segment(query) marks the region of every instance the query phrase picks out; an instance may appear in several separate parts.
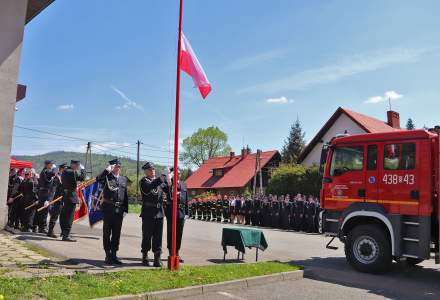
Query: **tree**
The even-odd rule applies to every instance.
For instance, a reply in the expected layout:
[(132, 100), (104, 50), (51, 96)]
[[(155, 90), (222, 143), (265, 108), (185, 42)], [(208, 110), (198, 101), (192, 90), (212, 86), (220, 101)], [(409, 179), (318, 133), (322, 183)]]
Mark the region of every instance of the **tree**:
[(410, 130), (414, 130), (415, 129), (415, 125), (412, 119), (410, 118), (408, 118), (406, 125), (406, 129)]
[(281, 155), (282, 155), (282, 162), (287, 163), (296, 163), (300, 154), (303, 150), (305, 146), (305, 142), (304, 138), (305, 134), (302, 130), (302, 128), (299, 120), (297, 119), (291, 127), (290, 133), (283, 147)]
[(222, 131), (217, 127), (212, 126), (205, 129), (200, 128), (190, 136), (183, 140), (183, 146), (184, 152), (180, 156), (180, 160), (189, 168), (196, 166), (201, 166), (205, 160), (215, 156), (219, 156), (228, 155), (231, 150), (231, 146), (227, 142), (228, 139), (227, 134)]

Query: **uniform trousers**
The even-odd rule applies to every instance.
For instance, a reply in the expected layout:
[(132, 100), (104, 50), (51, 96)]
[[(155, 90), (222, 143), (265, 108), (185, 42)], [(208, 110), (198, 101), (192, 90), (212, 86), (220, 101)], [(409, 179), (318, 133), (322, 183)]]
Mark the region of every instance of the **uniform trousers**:
[(116, 252), (119, 250), (120, 238), (122, 226), (123, 218), (123, 212), (116, 213), (114, 209), (103, 209), (103, 247), (105, 251), (109, 251)]
[(50, 214), (49, 223), (49, 231), (53, 231), (53, 230), (60, 215), (62, 206), (61, 203), (56, 203), (49, 208), (49, 216)]
[(67, 202), (65, 202), (62, 207), (60, 215), (60, 219), (61, 235), (63, 237), (69, 237), (72, 226), (76, 205), (75, 203)]
[[(185, 219), (183, 218), (177, 218), (176, 229), (176, 250), (178, 253), (181, 247), (181, 244)], [(171, 252), (172, 238), (172, 219), (171, 217), (167, 217), (167, 247), (170, 252)]]
[(142, 217), (142, 242), (141, 249), (142, 253), (146, 253), (151, 250), (155, 253), (162, 252), (162, 246), (163, 224), (163, 218), (146, 217)]

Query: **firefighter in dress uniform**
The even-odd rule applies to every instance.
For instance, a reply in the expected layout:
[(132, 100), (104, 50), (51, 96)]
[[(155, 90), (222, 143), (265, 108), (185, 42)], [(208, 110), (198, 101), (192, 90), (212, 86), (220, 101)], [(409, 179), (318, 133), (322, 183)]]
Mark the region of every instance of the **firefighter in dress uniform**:
[[(62, 199), (54, 203), (49, 207), (49, 226), (47, 235), (48, 237), (57, 238), (57, 237), (54, 233), (54, 228), (59, 217), (61, 211), (62, 203)], [(51, 196), (50, 198), (54, 200), (58, 198), (63, 196), (63, 189), (61, 181), (61, 176), (63, 172), (67, 165), (67, 163), (64, 163), (60, 165), (57, 173), (53, 180), (51, 188)]]
[(21, 169), (16, 172), (15, 169), (12, 169), (9, 177), (8, 188), (7, 202), (8, 208), (8, 226), (19, 230), (20, 224), (20, 219), (21, 211), (24, 209), (22, 203), (22, 198), (18, 189), (20, 185), (24, 179), (23, 174), (25, 170)]
[(163, 174), (159, 177), (157, 179), (153, 163), (148, 162), (142, 166), (145, 176), (140, 181), (140, 189), (142, 196), (142, 208), (140, 217), (142, 218), (142, 243), (141, 247), (142, 257), (142, 264), (146, 266), (150, 266), (148, 255), (148, 251), (152, 250), (154, 254), (154, 261), (153, 266), (158, 267), (162, 267), (161, 257), (162, 249), (163, 219), (165, 215), (163, 206), (164, 198), (166, 199), (166, 194), (163, 190), (167, 188), (167, 181), (169, 181), (169, 174)]
[[(38, 181), (39, 185), (38, 196), (39, 202), (37, 206), (37, 210), (43, 207), (47, 207), (52, 199), (51, 200), (51, 195), (52, 183), (56, 175), (56, 170), (55, 172), (56, 167), (51, 159), (44, 162), (44, 167), (40, 174)], [(36, 227), (33, 229), (36, 230), (38, 226), (38, 232), (41, 233), (47, 234), (47, 225), (48, 209), (43, 210), (35, 214), (36, 220)]]
[(79, 201), (76, 191), (79, 182), (85, 180), (85, 171), (79, 160), (71, 160), (70, 166), (66, 168), (61, 175), (61, 179), (63, 191), (63, 202), (60, 217), (61, 237), (63, 241), (70, 242), (76, 242), (76, 240), (71, 238), (70, 234), (76, 207)]
[(20, 218), (21, 226), (21, 231), (26, 232), (30, 232), (33, 225), (33, 221), (35, 213), (35, 206), (26, 210), (23, 208), (38, 202), (38, 183), (31, 170), (27, 168), (24, 172), (24, 180), (20, 184), (18, 191), (23, 195), (21, 203), (23, 207), (21, 211)]
[(105, 253), (105, 263), (118, 265), (123, 264), (117, 256), (117, 251), (119, 250), (120, 238), (124, 214), (128, 213), (128, 177), (120, 175), (121, 163), (119, 159), (115, 159), (110, 161), (109, 160), (109, 165), (96, 179), (103, 187), (101, 202), (101, 209), (103, 213), (103, 246)]
[[(182, 238), (183, 234), (184, 224), (188, 214), (188, 210), (187, 189), (185, 184), (178, 179), (177, 194), (177, 205), (176, 240), (176, 256), (179, 256), (181, 264), (185, 261), (179, 255), (181, 247)], [(167, 247), (169, 252), (169, 256), (171, 256), (172, 234), (172, 210), (173, 190), (174, 178), (172, 178), (170, 187), (167, 184), (166, 189), (167, 194), (166, 207), (165, 211), (167, 222)], [(172, 167), (169, 172), (173, 172)]]

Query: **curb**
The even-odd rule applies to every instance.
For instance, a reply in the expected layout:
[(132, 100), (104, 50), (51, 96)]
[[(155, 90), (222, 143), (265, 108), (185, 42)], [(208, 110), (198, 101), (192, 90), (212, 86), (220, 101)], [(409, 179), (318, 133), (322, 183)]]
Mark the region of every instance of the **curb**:
[(142, 300), (159, 299), (175, 299), (192, 296), (198, 296), (214, 292), (222, 291), (226, 289), (234, 289), (247, 288), (279, 281), (296, 280), (304, 279), (304, 270), (297, 270), (297, 271), (285, 272), (262, 276), (252, 277), (229, 281), (203, 285), (161, 291), (145, 293), (136, 295), (124, 295), (101, 298), (96, 298), (95, 300), (137, 300), (144, 299)]

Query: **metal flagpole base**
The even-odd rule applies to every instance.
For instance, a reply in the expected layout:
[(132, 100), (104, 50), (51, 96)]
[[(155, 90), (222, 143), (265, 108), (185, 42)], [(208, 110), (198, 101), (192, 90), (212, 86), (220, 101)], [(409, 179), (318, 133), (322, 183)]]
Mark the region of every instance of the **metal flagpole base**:
[(180, 257), (178, 256), (168, 256), (168, 269), (171, 271), (179, 271), (180, 267)]

